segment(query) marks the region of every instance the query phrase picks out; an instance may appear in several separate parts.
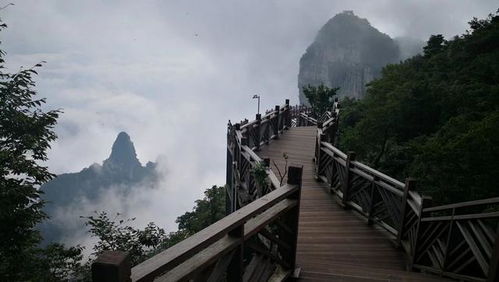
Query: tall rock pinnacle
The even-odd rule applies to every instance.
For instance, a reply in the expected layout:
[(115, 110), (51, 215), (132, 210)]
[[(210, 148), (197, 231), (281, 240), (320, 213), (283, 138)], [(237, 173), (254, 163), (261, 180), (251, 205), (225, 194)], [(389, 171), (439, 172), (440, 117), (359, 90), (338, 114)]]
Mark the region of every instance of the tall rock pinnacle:
[[(41, 190), (44, 191), (43, 198), (47, 203), (44, 207), (44, 211), (52, 218), (60, 218), (66, 211), (83, 208), (87, 200), (92, 203), (99, 203), (99, 209), (105, 208), (104, 195), (117, 195), (115, 196), (126, 195), (132, 191), (147, 191), (147, 189), (156, 187), (158, 176), (155, 163), (149, 162), (146, 166), (142, 166), (137, 157), (134, 145), (126, 132), (120, 132), (117, 137), (112, 147), (110, 156), (104, 161), (102, 166), (97, 163), (85, 168), (79, 172), (62, 174), (41, 186)], [(51, 220), (44, 222), (40, 228), (46, 242), (62, 242), (62, 238), (71, 234), (78, 234), (85, 227), (77, 224), (69, 224), (65, 221)]]
[(372, 27), (366, 19), (359, 18), (351, 11), (345, 11), (332, 17), (319, 31), (314, 41), (308, 48), (300, 60), (300, 68), (298, 78), (298, 85), (300, 93), (300, 103), (308, 103), (303, 94), (302, 87), (309, 85), (316, 86), (323, 84), (329, 87), (341, 87), (338, 93), (340, 97), (346, 96), (354, 98), (364, 97), (366, 89), (365, 84), (378, 77), (383, 66), (399, 61), (399, 49), (396, 43), (387, 35)]
[(131, 168), (140, 167), (141, 165), (137, 158), (135, 149), (129, 135), (125, 132), (120, 132), (117, 137), (112, 147), (111, 154), (108, 159), (104, 161), (104, 166), (109, 166), (127, 168)]

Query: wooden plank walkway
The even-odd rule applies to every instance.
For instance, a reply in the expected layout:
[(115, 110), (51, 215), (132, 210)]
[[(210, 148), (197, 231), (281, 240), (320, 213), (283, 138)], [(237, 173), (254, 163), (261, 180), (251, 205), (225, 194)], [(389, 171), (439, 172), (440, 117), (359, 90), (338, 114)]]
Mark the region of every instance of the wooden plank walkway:
[(326, 184), (315, 182), (313, 161), (316, 127), (297, 127), (285, 132), (278, 140), (273, 140), (270, 145), (262, 147), (258, 154), (262, 158), (267, 157), (271, 159), (272, 170), (279, 176), (273, 162), (283, 171), (285, 163), (283, 153), (288, 155), (288, 165), (303, 165), (303, 176), (298, 239), (297, 264), (301, 268), (300, 281), (447, 281), (437, 276), (405, 271), (406, 262), (403, 253), (394, 247), (388, 233), (373, 226), (368, 226), (365, 220), (352, 211), (346, 211), (337, 204), (333, 196), (329, 193)]

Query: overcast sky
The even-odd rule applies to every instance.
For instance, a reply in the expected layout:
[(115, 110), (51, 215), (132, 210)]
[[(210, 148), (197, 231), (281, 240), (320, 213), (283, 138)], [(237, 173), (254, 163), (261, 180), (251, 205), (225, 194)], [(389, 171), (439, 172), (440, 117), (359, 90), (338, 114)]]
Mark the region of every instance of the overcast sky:
[(7, 63), (12, 72), (23, 66), (29, 67), (43, 60), (47, 62), (41, 70), (36, 85), (41, 97), (46, 97), (49, 108), (62, 108), (64, 112), (56, 128), (59, 138), (50, 152), (49, 168), (55, 173), (74, 172), (108, 157), (112, 143), (120, 131), (129, 132), (141, 162), (163, 160), (160, 167), (167, 172), (160, 195), (152, 195), (150, 209), (141, 212), (146, 221), (153, 220), (171, 230), (175, 217), (192, 207), (194, 199), (200, 197), (204, 189), (214, 184), (223, 185), (225, 180), (226, 121), (254, 117), (257, 102), (250, 99), (254, 93), (262, 95), (262, 108), (270, 108), (289, 97), (293, 103), (298, 101), (297, 77), (299, 59), (320, 28), (331, 17), (344, 10), (353, 10), (355, 14), (368, 19), (373, 26), (393, 37), (408, 36), (425, 40), (432, 34), (441, 33), (448, 37), (463, 33), (472, 17), (482, 18), (499, 8), (497, 0), (434, 0), (324, 1), (318, 0), (188, 1), (55, 1), (21, 0), (1, 11), (0, 15), (9, 28), (1, 33), (2, 49), (7, 52)]

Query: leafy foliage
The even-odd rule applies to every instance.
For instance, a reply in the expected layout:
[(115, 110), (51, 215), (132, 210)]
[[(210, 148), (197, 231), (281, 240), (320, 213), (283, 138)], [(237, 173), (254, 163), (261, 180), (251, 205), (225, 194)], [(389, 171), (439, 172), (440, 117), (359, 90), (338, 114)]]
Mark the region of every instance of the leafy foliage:
[[(42, 192), (40, 186), (55, 177), (40, 162), (47, 161), (47, 151), (50, 147), (50, 143), (57, 138), (53, 130), (61, 110), (43, 111), (44, 99), (36, 99), (34, 76), (41, 64), (36, 64), (33, 68), (25, 69), (13, 74), (5, 72), (4, 52), (0, 49), (0, 226), (0, 281), (65, 281), (69, 279), (90, 281), (90, 262), (82, 264), (82, 247), (78, 246), (67, 248), (60, 244), (52, 244), (43, 248), (39, 246), (42, 238), (36, 227), (48, 216), (42, 211), (45, 202), (40, 198)], [(197, 201), (194, 210), (178, 217), (179, 231), (168, 234), (152, 222), (143, 229), (134, 228), (129, 225), (134, 219), (121, 219), (118, 213), (115, 218), (111, 218), (104, 212), (85, 217), (91, 233), (100, 240), (94, 247), (94, 255), (98, 254), (105, 250), (123, 250), (129, 252), (134, 265), (186, 238), (223, 217), (225, 213), (225, 188), (214, 186), (205, 191), (205, 198)], [(7, 27), (0, 21), (0, 30)]]
[(35, 269), (38, 273), (32, 275), (39, 281), (62, 281), (66, 280), (70, 277), (74, 277), (76, 273), (82, 272), (82, 267), (81, 262), (83, 258), (82, 251), (83, 248), (79, 246), (66, 248), (64, 245), (55, 243), (48, 246), (41, 250), (41, 258), (40, 262)]
[(267, 187), (268, 183), (267, 179), (268, 175), (267, 172), (267, 168), (263, 162), (259, 162), (251, 169), (251, 173), (253, 176), (257, 185), (262, 188)]
[(383, 69), (382, 77), (369, 84), (368, 95), (361, 101), (348, 100), (342, 101), (342, 109), (340, 131), (340, 147), (345, 150), (355, 150), (360, 159), (400, 179), (410, 176), (420, 178), (419, 190), (430, 194), (439, 202), (452, 202), (497, 196), (497, 182), (496, 178), (499, 173), (499, 131), (499, 34), (499, 17), (496, 13), (483, 20), (473, 19), (470, 23), (471, 31), (447, 41), (440, 35), (431, 36), (422, 56), (416, 56), (396, 65), (389, 65)]
[(221, 186), (215, 186), (215, 185), (204, 192), (205, 198), (197, 200), (196, 199), (195, 206), (191, 212), (187, 212), (177, 218), (176, 223), (178, 223), (179, 231), (189, 236), (203, 229), (222, 218), (225, 216), (225, 187)]
[[(81, 259), (81, 250), (79, 246), (67, 249), (59, 244), (52, 244), (43, 249), (39, 245), (41, 238), (36, 226), (47, 217), (42, 210), (44, 203), (40, 198), (39, 186), (54, 177), (47, 168), (39, 163), (47, 160), (47, 151), (50, 147), (50, 143), (57, 138), (53, 130), (60, 112), (59, 110), (46, 111), (42, 109), (45, 99), (36, 99), (34, 76), (41, 64), (36, 64), (33, 68), (22, 69), (16, 73), (5, 73), (4, 51), (0, 50), (0, 227), (0, 280), (5, 281), (57, 281), (66, 278), (74, 269)], [(6, 28), (5, 24), (0, 21), (0, 30)]]
[(318, 86), (314, 86), (310, 85), (303, 87), (303, 92), (309, 103), (312, 108), (313, 115), (316, 117), (319, 117), (327, 111), (331, 109), (334, 103), (333, 97), (340, 88), (330, 88), (322, 84)]
[[(99, 212), (91, 216), (85, 216), (87, 226), (90, 226), (89, 232), (99, 240), (93, 249), (94, 251), (93, 255), (97, 256), (105, 250), (119, 250), (128, 252), (130, 256), (132, 265), (136, 265), (150, 257), (172, 246), (217, 221), (225, 216), (225, 191), (224, 187), (213, 186), (205, 191), (205, 198), (197, 200), (193, 211), (184, 214), (178, 217), (176, 221), (180, 227), (178, 231), (166, 234), (164, 230), (153, 223), (149, 223), (144, 229), (133, 228), (131, 224), (136, 218), (124, 219), (119, 213), (111, 219), (106, 212)], [(89, 266), (87, 265), (87, 272), (81, 276), (88, 278)]]
[(95, 256), (106, 250), (118, 250), (127, 251), (130, 256), (132, 265), (135, 265), (147, 258), (149, 253), (154, 249), (160, 246), (166, 238), (165, 231), (157, 226), (153, 223), (149, 223), (143, 230), (138, 229), (130, 226), (129, 223), (135, 220), (135, 218), (129, 219), (122, 219), (119, 213), (112, 219), (108, 216), (106, 212), (100, 212), (93, 216), (82, 217), (87, 220), (86, 223), (90, 228), (89, 232), (94, 236), (99, 238), (97, 244), (93, 246)]

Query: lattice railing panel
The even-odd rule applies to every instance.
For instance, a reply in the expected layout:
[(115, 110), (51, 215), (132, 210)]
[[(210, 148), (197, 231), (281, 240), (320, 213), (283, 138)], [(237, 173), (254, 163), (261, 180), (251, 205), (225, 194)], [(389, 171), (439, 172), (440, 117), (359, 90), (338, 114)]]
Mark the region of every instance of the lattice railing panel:
[[(240, 141), (253, 148), (268, 142), (277, 136), (280, 128), (295, 126), (305, 126), (318, 125), (315, 146), (315, 170), (317, 179), (326, 182), (341, 201), (344, 208), (354, 208), (367, 218), (369, 224), (378, 224), (396, 237), (396, 243), (401, 245), (410, 259), (409, 266), (421, 270), (468, 281), (484, 280), (488, 277), (498, 277), (499, 259), (498, 236), (497, 232), (499, 217), (499, 198), (494, 198), (437, 207), (433, 206), (430, 198), (421, 195), (415, 191), (414, 180), (408, 179), (403, 183), (365, 165), (355, 160), (355, 153), (351, 152), (346, 154), (335, 148), (339, 109), (337, 103), (334, 109), (316, 119), (310, 116), (310, 112), (302, 111), (297, 107), (273, 120), (270, 112), (263, 119), (256, 122), (246, 123), (241, 131), (244, 138)], [(257, 188), (255, 194), (250, 186), (255, 185), (247, 175), (253, 161), (250, 156), (247, 164), (244, 159), (233, 158), (241, 164), (236, 165), (238, 173), (234, 173), (239, 181), (232, 181), (232, 185), (238, 187), (234, 190), (251, 191), (251, 198), (259, 197), (266, 190)], [(242, 151), (236, 146), (228, 144), (228, 151), (243, 155)], [(229, 131), (228, 136), (235, 135), (234, 131)]]
[(494, 275), (497, 268), (498, 256), (496, 248), (498, 240), (497, 228), (499, 221), (499, 214), (498, 210), (499, 198), (488, 199), (437, 207), (430, 207), (422, 210), (423, 214), (420, 223), (414, 259), (414, 264), (416, 268), (442, 273), (453, 278), (464, 280), (484, 280)]
[(383, 221), (390, 226), (396, 230), (400, 230), (401, 216), (401, 205), (402, 207), (401, 197), (377, 185), (376, 186), (376, 190), (379, 194), (383, 202), (386, 209), (386, 216)]
[(348, 200), (355, 203), (361, 207), (363, 213), (368, 214), (371, 205), (372, 191), (372, 183), (369, 181), (358, 175), (354, 175), (351, 177), (350, 190), (349, 195), (350, 195)]
[[(409, 205), (408, 206), (409, 208), (405, 210), (403, 225), (400, 236), (401, 243), (405, 250), (408, 255), (411, 256), (415, 253), (416, 242), (418, 237), (417, 236), (419, 225), (420, 216), (418, 214), (416, 209)], [(412, 206), (417, 207), (417, 204)]]

